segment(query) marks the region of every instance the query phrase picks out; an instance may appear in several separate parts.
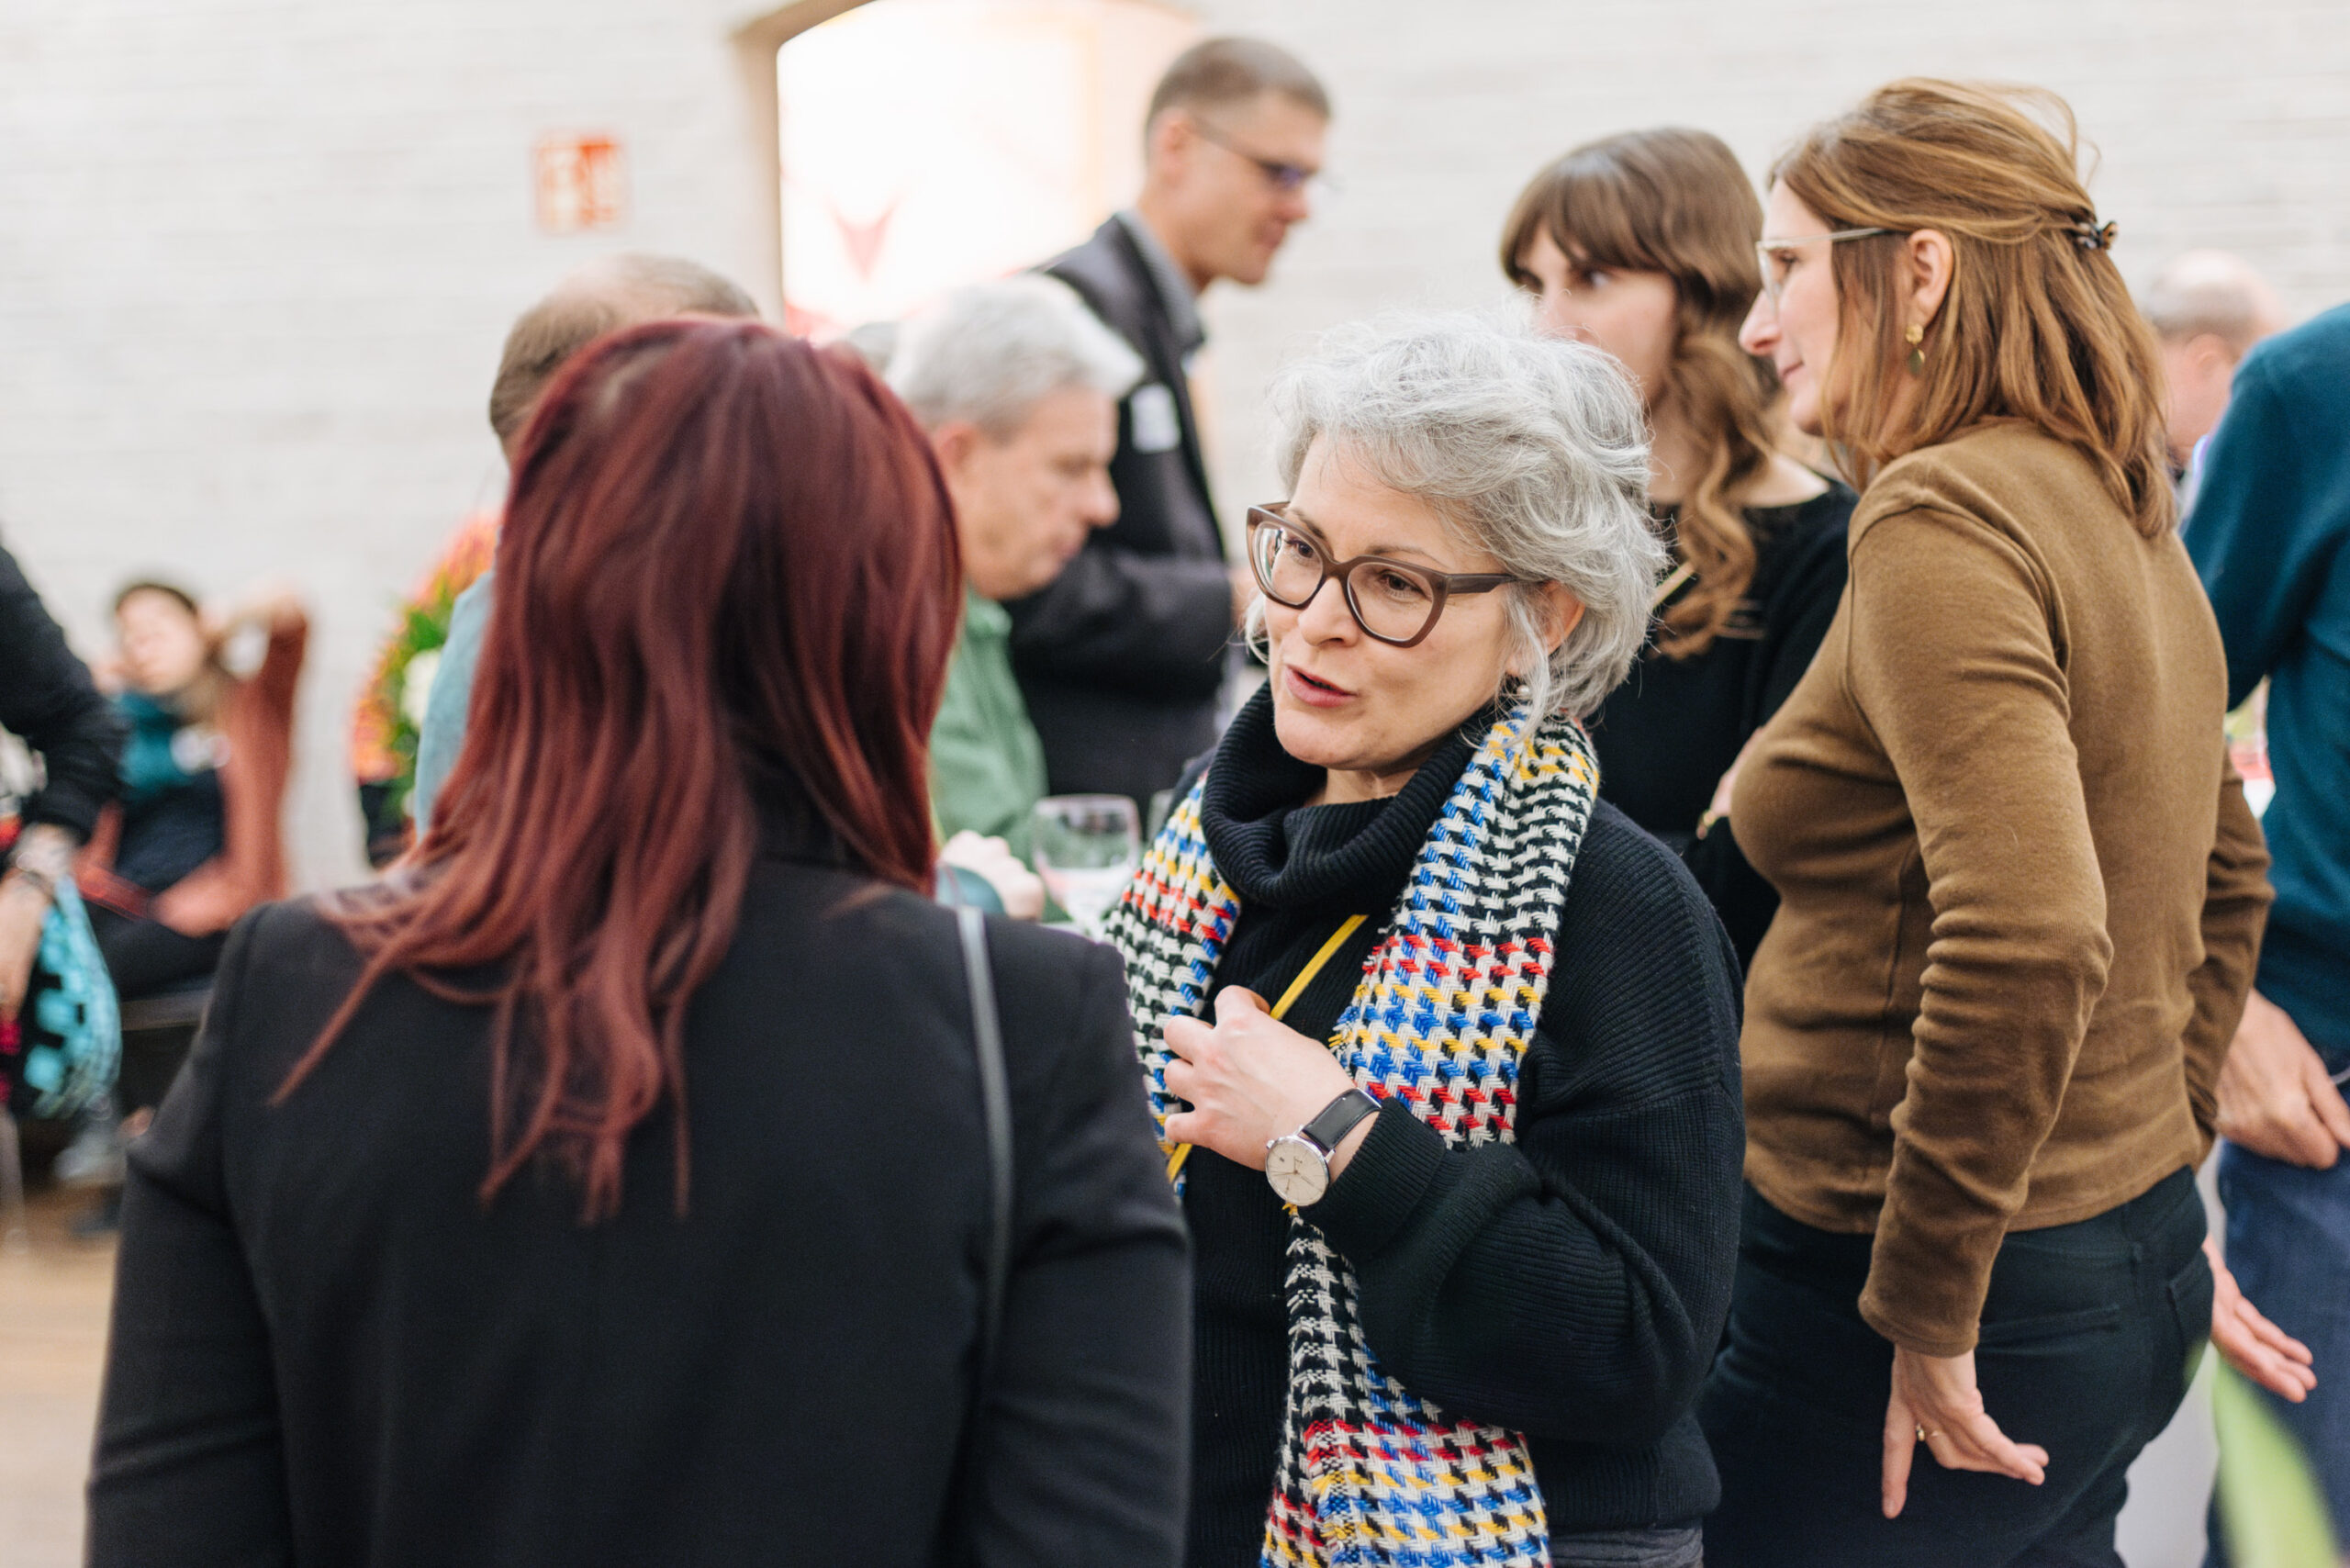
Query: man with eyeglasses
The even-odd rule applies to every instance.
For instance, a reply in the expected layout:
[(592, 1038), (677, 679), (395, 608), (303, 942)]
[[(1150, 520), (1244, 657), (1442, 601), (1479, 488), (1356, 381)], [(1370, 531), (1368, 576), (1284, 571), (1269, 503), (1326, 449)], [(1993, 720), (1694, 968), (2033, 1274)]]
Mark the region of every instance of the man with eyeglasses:
[(1114, 215), (1084, 244), (1045, 264), (1143, 357), (1147, 373), (1120, 406), (1118, 448), (1110, 471), (1120, 501), (1118, 521), (1096, 533), (1049, 588), (1011, 605), (1013, 657), (1055, 792), (1126, 794), (1147, 809), (1150, 795), (1173, 784), (1187, 759), (1211, 746), (1235, 628), (1254, 588), (1247, 569), (1228, 564), (1211, 495), (1189, 381), (1190, 364), (1205, 340), (1196, 297), (1220, 277), (1250, 286), (1262, 282), (1291, 227), (1309, 217), (1331, 108), (1326, 88), (1293, 55), (1262, 40), (1222, 37), (1199, 43), (1174, 61), (1156, 88), (1147, 118), (1145, 182), (1134, 207)]

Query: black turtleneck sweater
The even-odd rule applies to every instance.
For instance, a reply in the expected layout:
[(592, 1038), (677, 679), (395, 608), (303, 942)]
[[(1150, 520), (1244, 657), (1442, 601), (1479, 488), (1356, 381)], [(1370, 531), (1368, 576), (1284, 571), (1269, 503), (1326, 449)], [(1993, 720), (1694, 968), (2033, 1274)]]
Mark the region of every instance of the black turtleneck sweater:
[[(1449, 1412), (1527, 1433), (1553, 1537), (1695, 1523), (1718, 1496), (1714, 1467), (1689, 1411), (1726, 1315), (1735, 1258), (1743, 1137), (1738, 1079), (1736, 961), (1706, 899), (1673, 856), (1603, 801), (1586, 831), (1562, 913), (1550, 993), (1521, 1069), (1516, 1145), (1453, 1150), (1400, 1103), (1389, 1103), (1326, 1200), (1304, 1212), (1356, 1271), (1369, 1343), (1391, 1374)], [(1371, 916), (1291, 1006), (1286, 1024), (1326, 1038), (1351, 996), (1429, 829), (1472, 754), (1465, 737), (1447, 741), (1398, 795), (1372, 802), (1305, 806), (1323, 773), (1281, 751), (1264, 692), (1237, 717), (1215, 756), (1201, 801), (1203, 835), (1242, 904), (1210, 990), (1240, 983), (1273, 1001), (1348, 914)], [(1188, 1161), (1184, 1204), (1194, 1239), (1193, 1462), (1189, 1568), (1254, 1568), (1276, 1473), (1287, 1377), (1286, 1215), (1260, 1172), (1197, 1148)]]
[(1753, 577), (1733, 622), (1703, 651), (1677, 660), (1651, 649), (1594, 715), (1588, 727), (1601, 765), (1601, 794), (1680, 855), (1721, 916), (1742, 962), (1750, 961), (1777, 911), (1778, 894), (1747, 861), (1727, 820), (1697, 835), (1718, 783), (1753, 734), (1778, 711), (1811, 663), (1834, 616), (1847, 577), (1846, 530), (1857, 498), (1849, 487), (1834, 482), (1818, 498), (1785, 506), (1748, 508), (1744, 514), (1757, 550)]

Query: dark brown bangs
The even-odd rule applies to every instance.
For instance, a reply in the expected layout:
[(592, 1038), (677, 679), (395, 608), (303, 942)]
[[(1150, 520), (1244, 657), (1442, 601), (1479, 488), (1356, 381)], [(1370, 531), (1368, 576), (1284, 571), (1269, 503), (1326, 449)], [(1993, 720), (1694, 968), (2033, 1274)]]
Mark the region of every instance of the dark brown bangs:
[(1646, 244), (1628, 196), (1626, 173), (1616, 160), (1599, 148), (1569, 153), (1538, 174), (1521, 194), (1504, 229), (1500, 260), (1503, 272), (1521, 288), (1536, 285), (1518, 262), (1538, 233), (1545, 233), (1579, 266), (1600, 266), (1670, 273), (1677, 269)]

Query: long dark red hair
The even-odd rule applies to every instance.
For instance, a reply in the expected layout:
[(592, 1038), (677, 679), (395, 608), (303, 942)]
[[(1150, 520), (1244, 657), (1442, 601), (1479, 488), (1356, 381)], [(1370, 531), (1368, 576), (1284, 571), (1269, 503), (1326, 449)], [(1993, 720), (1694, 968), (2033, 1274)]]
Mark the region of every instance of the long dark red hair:
[[(537, 1154), (555, 1156), (582, 1180), (589, 1219), (617, 1210), (627, 1137), (666, 1097), (677, 1124), (677, 1203), (687, 1198), (683, 1025), (689, 998), (726, 955), (763, 827), (830, 841), (842, 860), (888, 883), (925, 888), (934, 852), (926, 790), (927, 734), (941, 697), (962, 589), (950, 503), (922, 431), (864, 366), (751, 322), (677, 319), (635, 327), (586, 350), (548, 391), (520, 447), (497, 560), (496, 599), (468, 710), (468, 738), (410, 866), (382, 890), (341, 902), (335, 916), (367, 960), (360, 981), (279, 1092), (289, 1093), (319, 1062), (375, 982), (397, 969), (443, 997), (492, 1006), (492, 1146), (484, 1201)], [(461, 984), (452, 972), (485, 968), (497, 979)]]

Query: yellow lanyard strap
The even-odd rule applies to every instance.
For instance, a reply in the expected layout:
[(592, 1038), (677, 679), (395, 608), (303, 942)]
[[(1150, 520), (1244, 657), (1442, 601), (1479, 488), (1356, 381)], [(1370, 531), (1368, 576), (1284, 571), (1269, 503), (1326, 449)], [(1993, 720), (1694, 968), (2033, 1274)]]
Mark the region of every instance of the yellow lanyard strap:
[[(1366, 920), (1367, 916), (1357, 914), (1347, 918), (1302, 969), (1270, 1011), (1270, 1016), (1276, 1021), (1282, 1020), (1290, 1008), (1328, 961)], [(1168, 1157), (1167, 1174), (1170, 1182), (1179, 1174), (1192, 1147), (1188, 1143), (1173, 1146)]]

